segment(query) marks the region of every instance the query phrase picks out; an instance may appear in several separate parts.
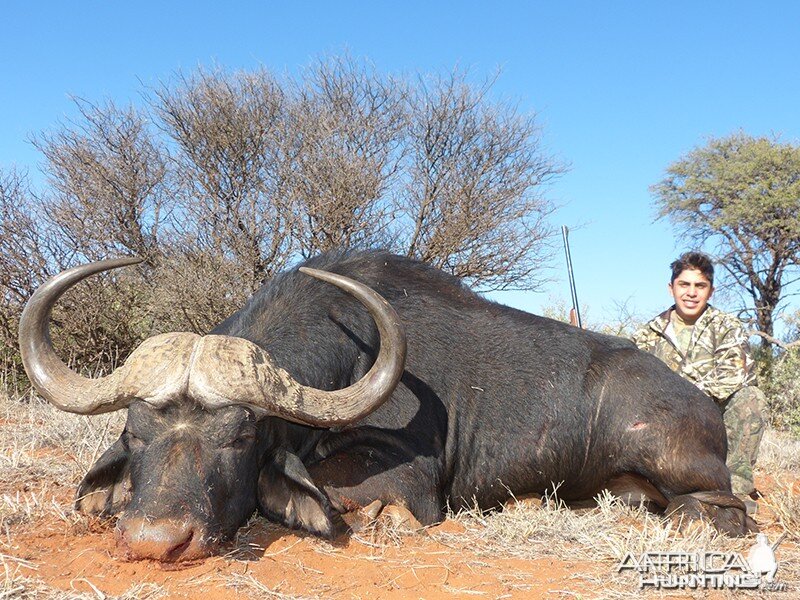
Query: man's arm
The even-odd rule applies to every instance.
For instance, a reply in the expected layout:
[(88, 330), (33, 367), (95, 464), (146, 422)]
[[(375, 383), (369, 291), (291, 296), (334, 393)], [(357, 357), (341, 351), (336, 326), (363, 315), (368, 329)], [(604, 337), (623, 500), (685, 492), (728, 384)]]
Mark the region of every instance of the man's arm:
[(633, 333), (630, 338), (640, 349), (651, 352), (655, 344), (655, 336), (651, 335), (651, 331), (647, 325), (645, 325)]
[(705, 345), (708, 357), (683, 366), (682, 372), (702, 390), (720, 403), (735, 392), (747, 386), (755, 384), (755, 375), (747, 337), (739, 321), (728, 322), (717, 333), (716, 340), (710, 338), (697, 342)]

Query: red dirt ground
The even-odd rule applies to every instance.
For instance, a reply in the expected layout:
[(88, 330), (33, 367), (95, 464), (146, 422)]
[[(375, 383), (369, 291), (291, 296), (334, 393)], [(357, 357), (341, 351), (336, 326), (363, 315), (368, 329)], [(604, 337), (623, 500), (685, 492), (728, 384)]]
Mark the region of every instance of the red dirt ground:
[[(29, 520), (13, 524), (1, 533), (0, 558), (6, 570), (16, 570), (18, 576), (34, 578), (56, 589), (99, 598), (124, 594), (138, 598), (199, 598), (210, 600), (241, 597), (274, 598), (424, 598), (428, 599), (479, 598), (604, 598), (603, 587), (611, 582), (622, 583), (614, 565), (599, 561), (560, 560), (552, 558), (529, 560), (487, 555), (476, 546), (469, 546), (462, 522), (450, 520), (419, 533), (399, 535), (395, 529), (367, 529), (357, 536), (331, 543), (270, 524), (263, 519), (253, 519), (241, 532), (230, 553), (179, 567), (146, 561), (129, 562), (116, 555), (113, 522), (78, 517), (67, 508), (60, 519), (57, 509), (46, 508)], [(74, 492), (73, 486), (49, 482), (5, 482), (0, 497), (34, 492), (43, 502), (69, 508)], [(769, 490), (777, 484), (766, 476), (756, 483)], [(634, 582), (624, 591), (633, 597), (637, 590)], [(721, 591), (701, 597), (724, 597)], [(770, 539), (775, 539), (780, 531), (769, 531)], [(791, 487), (800, 495), (800, 482)], [(7, 597), (0, 585), (0, 598)], [(148, 586), (133, 592), (133, 586)]]
[(595, 563), (585, 564), (553, 560), (487, 559), (464, 547), (453, 547), (435, 539), (438, 533), (457, 533), (463, 528), (458, 522), (448, 521), (421, 534), (403, 535), (394, 542), (373, 544), (367, 539), (351, 539), (336, 543), (328, 543), (271, 525), (262, 520), (254, 521), (245, 535), (253, 552), (239, 551), (235, 558), (215, 557), (188, 566), (178, 567), (151, 562), (126, 562), (116, 556), (111, 523), (94, 522), (83, 532), (55, 519), (42, 521), (15, 536), (16, 557), (28, 562), (19, 572), (41, 579), (54, 588), (92, 594), (121, 595), (136, 584), (153, 583), (166, 590), (170, 598), (195, 598), (201, 596), (206, 600), (215, 600), (249, 594), (259, 596), (259, 586), (263, 586), (261, 597), (297, 596), (331, 598), (406, 598), (449, 599), (473, 596), (489, 598), (578, 597), (590, 587), (592, 579), (611, 576), (610, 570)]
[[(129, 562), (116, 555), (112, 522), (76, 518), (69, 523), (50, 513), (45, 517), (13, 527), (12, 554), (20, 575), (36, 578), (54, 588), (98, 598), (126, 594), (138, 598), (199, 598), (217, 600), (229, 598), (382, 598), (391, 599), (423, 598), (432, 600), (462, 598), (604, 598), (604, 584), (620, 578), (613, 566), (602, 562), (568, 561), (546, 558), (531, 560), (487, 556), (459, 541), (465, 525), (451, 520), (416, 534), (377, 534), (374, 529), (353, 538), (330, 543), (267, 523), (264, 519), (255, 519), (244, 528), (232, 553), (181, 566), (145, 561)], [(696, 592), (669, 598), (728, 597), (722, 592)], [(56, 492), (55, 501), (69, 505), (71, 492), (64, 488)], [(131, 593), (133, 586), (158, 586)], [(637, 587), (632, 581), (627, 591), (633, 598)], [(155, 589), (166, 595), (150, 596)]]

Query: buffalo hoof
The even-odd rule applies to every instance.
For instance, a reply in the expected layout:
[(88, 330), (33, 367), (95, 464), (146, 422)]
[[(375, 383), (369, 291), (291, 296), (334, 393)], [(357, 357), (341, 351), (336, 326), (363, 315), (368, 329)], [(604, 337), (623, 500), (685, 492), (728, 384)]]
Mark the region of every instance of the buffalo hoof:
[(690, 522), (703, 521), (711, 524), (720, 532), (733, 537), (742, 537), (758, 531), (758, 527), (754, 520), (747, 514), (747, 508), (741, 500), (729, 492), (716, 491), (712, 492), (699, 492), (678, 496), (672, 499), (666, 509), (665, 514), (680, 527), (685, 528)]
[(395, 530), (401, 532), (415, 533), (420, 531), (424, 528), (409, 509), (402, 506), (396, 505), (388, 505), (381, 511), (380, 520), (384, 522)]
[(424, 528), (411, 511), (402, 506), (392, 504), (384, 506), (381, 501), (377, 500), (362, 508), (343, 514), (343, 518), (353, 533), (358, 533), (369, 527), (395, 531), (401, 533), (412, 533), (420, 531)]
[(342, 519), (351, 533), (359, 533), (367, 527), (374, 524), (383, 507), (383, 503), (379, 500), (375, 500), (367, 506), (346, 512), (341, 515)]

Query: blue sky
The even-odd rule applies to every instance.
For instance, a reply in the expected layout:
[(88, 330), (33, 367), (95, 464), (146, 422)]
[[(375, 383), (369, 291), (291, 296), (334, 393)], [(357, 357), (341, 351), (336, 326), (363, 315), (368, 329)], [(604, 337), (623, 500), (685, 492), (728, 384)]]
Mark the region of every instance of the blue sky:
[[(5, 4), (0, 23), (0, 168), (15, 165), (35, 171), (40, 158), (26, 139), (74, 113), (71, 95), (94, 101), (111, 98), (120, 104), (137, 101), (143, 87), (168, 78), (176, 71), (217, 64), (230, 69), (264, 67), (292, 74), (322, 55), (346, 52), (372, 61), (381, 71), (407, 74), (465, 66), (478, 77), (502, 70), (494, 91), (498, 97), (517, 99), (521, 111), (537, 113), (546, 149), (571, 164), (571, 170), (550, 188), (550, 196), (561, 206), (551, 222), (570, 227), (573, 262), (581, 304), (587, 306), (590, 323), (612, 318), (616, 303), (627, 302), (630, 309), (645, 317), (667, 306), (668, 263), (681, 251), (667, 222), (655, 222), (648, 187), (659, 180), (668, 164), (712, 136), (723, 136), (741, 129), (753, 135), (780, 133), (784, 141), (800, 143), (800, 3), (792, 2), (404, 2), (146, 2), (17, 2)], [(540, 293), (505, 293), (494, 297), (533, 312), (569, 297), (563, 260), (559, 252), (550, 288)]]

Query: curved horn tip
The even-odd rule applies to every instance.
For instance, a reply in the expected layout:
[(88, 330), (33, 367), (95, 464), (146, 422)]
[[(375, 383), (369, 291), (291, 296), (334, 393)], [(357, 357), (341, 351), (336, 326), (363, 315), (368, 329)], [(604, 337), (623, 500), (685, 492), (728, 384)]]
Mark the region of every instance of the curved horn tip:
[(330, 272), (322, 270), (303, 266), (298, 268), (299, 272), (300, 272), (316, 278), (320, 278), (320, 276), (324, 276)]
[(129, 256), (125, 257), (121, 257), (113, 259), (108, 259), (108, 263), (111, 265), (113, 263), (109, 268), (114, 268), (132, 265), (137, 264), (144, 262), (145, 258), (138, 256)]
[(93, 379), (85, 378), (69, 369), (57, 355), (52, 345), (49, 332), (50, 312), (60, 297), (68, 290), (84, 279), (101, 272), (143, 262), (144, 258), (137, 255), (83, 264), (64, 271), (50, 278), (39, 286), (28, 300), (20, 318), (18, 336), (20, 353), (24, 368), (34, 388), (45, 398), (60, 409), (81, 414), (94, 414), (98, 411), (105, 412), (111, 408), (98, 408), (105, 404), (115, 407), (119, 404), (112, 401), (106, 402), (104, 398), (75, 402), (79, 398), (94, 398), (98, 384)]

